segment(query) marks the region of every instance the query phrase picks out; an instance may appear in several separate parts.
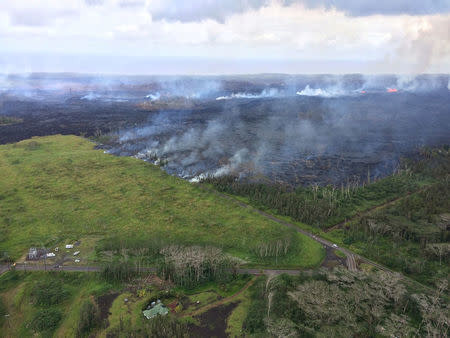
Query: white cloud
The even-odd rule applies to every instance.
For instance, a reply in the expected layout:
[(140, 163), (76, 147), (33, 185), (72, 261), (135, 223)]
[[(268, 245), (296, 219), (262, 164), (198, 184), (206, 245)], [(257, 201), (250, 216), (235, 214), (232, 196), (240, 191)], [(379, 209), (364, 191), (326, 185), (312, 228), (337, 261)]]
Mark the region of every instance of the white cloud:
[(366, 16), (379, 14), (386, 15), (400, 15), (404, 14), (413, 15), (421, 15), (445, 13), (450, 12), (450, 2), (447, 0), (423, 0), (419, 1), (407, 0), (334, 0), (188, 0), (154, 0), (150, 2), (149, 9), (153, 17), (157, 20), (163, 20), (187, 22), (194, 21), (200, 21), (206, 19), (212, 19), (223, 23), (230, 15), (243, 13), (251, 9), (257, 9), (268, 7), (275, 3), (288, 7), (292, 5), (303, 5), (309, 8), (335, 9), (352, 16)]
[[(315, 7), (303, 1), (274, 0), (266, 1), (184, 1), (182, 6), (171, 7), (174, 1), (146, 0), (119, 0), (86, 2), (82, 0), (42, 0), (37, 2), (26, 0), (16, 0), (12, 2), (0, 2), (0, 45), (4, 54), (27, 56), (36, 53), (54, 57), (59, 54), (133, 56), (152, 58), (166, 56), (196, 59), (210, 59), (210, 69), (214, 72), (215, 60), (227, 60), (231, 62), (254, 60), (254, 67), (262, 72), (277, 71), (281, 67), (268, 68), (269, 63), (283, 62), (283, 71), (289, 71), (288, 65), (292, 65), (292, 72), (302, 70), (301, 65), (312, 61), (360, 65), (354, 71), (377, 72), (450, 72), (450, 14), (422, 15), (389, 15), (349, 16), (342, 2), (336, 1), (336, 8), (327, 7), (327, 3), (322, 0), (322, 6)], [(15, 64), (14, 56), (8, 59), (5, 55), (2, 62), (10, 68)], [(199, 4), (203, 4), (202, 12), (197, 11)], [(219, 13), (217, 9), (219, 3), (223, 11)], [(354, 2), (346, 2), (347, 7), (352, 4), (356, 6)], [(336, 73), (344, 71), (336, 66)]]

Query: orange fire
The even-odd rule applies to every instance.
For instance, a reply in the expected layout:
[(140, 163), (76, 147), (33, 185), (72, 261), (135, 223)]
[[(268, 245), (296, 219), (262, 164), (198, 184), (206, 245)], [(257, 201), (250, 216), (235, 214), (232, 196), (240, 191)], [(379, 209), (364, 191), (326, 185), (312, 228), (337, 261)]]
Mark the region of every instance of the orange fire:
[(387, 88), (387, 92), (390, 93), (394, 93), (398, 91), (397, 89), (393, 88)]

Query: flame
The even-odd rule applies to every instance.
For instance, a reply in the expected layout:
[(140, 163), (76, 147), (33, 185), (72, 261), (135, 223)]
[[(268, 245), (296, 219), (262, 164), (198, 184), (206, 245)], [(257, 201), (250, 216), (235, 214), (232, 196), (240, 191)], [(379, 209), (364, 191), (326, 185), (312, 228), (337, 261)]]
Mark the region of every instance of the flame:
[(387, 92), (390, 93), (394, 93), (399, 91), (395, 88), (387, 88)]

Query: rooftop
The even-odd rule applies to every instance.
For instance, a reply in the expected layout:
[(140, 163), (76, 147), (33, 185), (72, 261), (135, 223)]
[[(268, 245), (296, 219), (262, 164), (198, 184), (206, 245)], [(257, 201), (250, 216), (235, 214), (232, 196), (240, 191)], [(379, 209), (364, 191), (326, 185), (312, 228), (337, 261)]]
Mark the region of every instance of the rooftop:
[(169, 311), (167, 307), (165, 307), (162, 303), (158, 303), (150, 309), (146, 310), (143, 311), (144, 316), (148, 319), (150, 319), (158, 315), (158, 314), (163, 316), (168, 314)]

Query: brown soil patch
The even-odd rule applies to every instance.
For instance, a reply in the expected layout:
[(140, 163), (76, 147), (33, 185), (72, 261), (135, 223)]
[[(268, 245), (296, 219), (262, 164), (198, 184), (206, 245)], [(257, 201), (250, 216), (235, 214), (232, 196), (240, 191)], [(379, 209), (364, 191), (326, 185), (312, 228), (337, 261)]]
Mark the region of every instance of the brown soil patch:
[(334, 253), (334, 249), (329, 247), (326, 247), (326, 255), (321, 265), (323, 267), (329, 268), (333, 268), (339, 265), (343, 265), (346, 266), (346, 259), (344, 258), (339, 257)]
[(119, 293), (110, 293), (97, 297), (97, 302), (100, 312), (100, 319), (103, 321), (107, 321), (108, 316), (111, 314), (109, 311), (110, 308), (115, 299), (118, 297)]
[(193, 337), (218, 337), (216, 338), (228, 337), (226, 333), (227, 323), (227, 319), (235, 308), (236, 308), (239, 302), (235, 302), (215, 307), (195, 317), (193, 317), (201, 323), (197, 326), (192, 324), (189, 326), (189, 330)]

